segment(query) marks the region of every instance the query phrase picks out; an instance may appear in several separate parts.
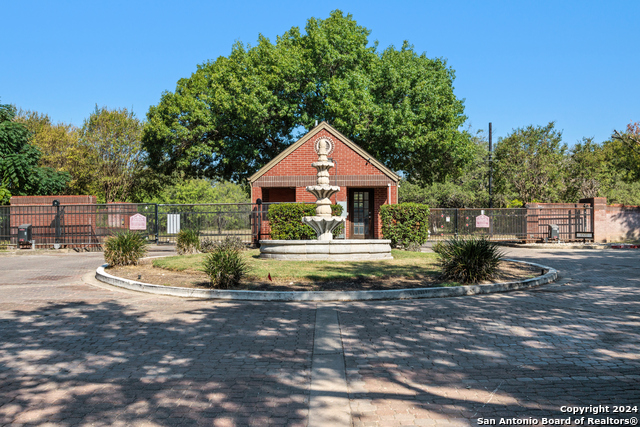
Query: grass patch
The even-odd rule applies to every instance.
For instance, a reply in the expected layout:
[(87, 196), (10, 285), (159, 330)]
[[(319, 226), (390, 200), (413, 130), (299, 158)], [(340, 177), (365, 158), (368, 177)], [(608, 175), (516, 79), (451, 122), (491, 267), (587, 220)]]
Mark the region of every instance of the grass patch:
[[(440, 272), (437, 255), (430, 253), (412, 252), (397, 250), (392, 250), (393, 260), (385, 260), (350, 262), (320, 261), (284, 261), (259, 258), (260, 251), (256, 249), (241, 252), (243, 257), (249, 268), (247, 279), (251, 281), (253, 279), (264, 280), (269, 274), (274, 280), (309, 281), (323, 281), (399, 277), (414, 279), (437, 276)], [(205, 254), (189, 255), (160, 258), (153, 261), (154, 267), (175, 271), (188, 272), (202, 271)]]

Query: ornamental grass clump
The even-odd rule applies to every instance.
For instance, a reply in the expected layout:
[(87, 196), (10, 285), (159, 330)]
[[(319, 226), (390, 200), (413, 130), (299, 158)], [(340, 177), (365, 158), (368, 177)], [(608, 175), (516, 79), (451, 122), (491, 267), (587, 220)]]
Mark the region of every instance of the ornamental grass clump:
[(220, 248), (227, 248), (236, 249), (242, 251), (246, 249), (246, 245), (240, 238), (233, 236), (226, 236), (224, 240), (218, 241), (209, 238), (203, 239), (200, 243), (200, 252), (205, 253), (210, 253)]
[(147, 250), (144, 238), (141, 234), (127, 230), (127, 231), (117, 233), (107, 239), (104, 244), (104, 257), (107, 263), (111, 266), (118, 266), (137, 265), (140, 259), (146, 255)]
[(213, 288), (226, 289), (236, 287), (247, 273), (248, 269), (248, 265), (244, 261), (240, 250), (229, 246), (220, 246), (212, 252), (207, 254), (204, 261), (203, 270), (208, 276)]
[(437, 243), (433, 249), (439, 256), (442, 269), (442, 275), (445, 279), (455, 281), (462, 283), (475, 283), (494, 278), (503, 259), (504, 255), (499, 249), (497, 244), (494, 243), (484, 238), (458, 239), (453, 239)]
[(177, 252), (180, 255), (198, 253), (200, 245), (199, 236), (199, 231), (192, 229), (184, 229), (186, 230), (181, 230), (178, 234), (176, 246)]

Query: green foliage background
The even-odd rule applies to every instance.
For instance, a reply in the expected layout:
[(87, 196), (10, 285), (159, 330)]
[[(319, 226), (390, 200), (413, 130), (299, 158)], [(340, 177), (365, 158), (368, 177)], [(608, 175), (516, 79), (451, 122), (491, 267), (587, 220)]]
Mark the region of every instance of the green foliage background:
[(64, 192), (70, 179), (70, 175), (65, 172), (59, 172), (49, 167), (38, 166), (41, 153), (38, 148), (30, 144), (32, 133), (22, 124), (15, 120), (16, 108), (10, 105), (0, 104), (0, 204), (8, 204), (11, 196), (42, 195), (58, 194)]
[[(513, 130), (507, 137), (499, 139), (494, 149), (493, 162), (493, 207), (520, 207), (529, 202), (552, 202), (575, 203), (581, 198), (606, 197), (609, 204), (640, 205), (640, 180), (636, 173), (636, 168), (640, 167), (640, 157), (636, 162), (633, 146), (616, 138), (598, 144), (590, 138), (584, 138), (569, 148), (562, 140), (561, 132), (555, 129), (555, 124), (551, 122), (545, 126), (529, 126)], [(489, 208), (489, 153), (486, 138), (480, 132), (471, 139), (475, 142), (474, 158), (459, 177), (430, 185), (423, 185), (402, 181), (399, 190), (399, 202), (425, 203), (431, 207), (452, 208), (472, 207), (479, 208)], [(624, 134), (631, 142), (635, 136), (629, 130)]]
[(164, 188), (155, 196), (151, 199), (151, 203), (172, 204), (222, 203), (250, 203), (250, 198), (247, 192), (247, 188), (235, 183), (227, 182), (217, 182), (207, 179), (186, 179), (179, 177), (174, 177), (174, 183)]

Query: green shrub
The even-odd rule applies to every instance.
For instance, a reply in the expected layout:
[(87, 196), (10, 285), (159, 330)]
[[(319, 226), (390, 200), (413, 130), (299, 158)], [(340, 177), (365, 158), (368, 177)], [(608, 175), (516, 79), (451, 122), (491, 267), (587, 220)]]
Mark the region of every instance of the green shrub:
[(240, 238), (233, 236), (226, 236), (224, 240), (220, 241), (208, 238), (204, 239), (200, 242), (200, 251), (203, 253), (210, 253), (214, 251), (219, 248), (225, 248), (236, 249), (242, 251), (246, 249), (246, 245)]
[[(316, 212), (316, 204), (283, 203), (269, 206), (268, 217), (271, 229), (271, 238), (275, 240), (315, 240), (317, 236), (314, 230), (308, 225), (302, 223), (303, 216), (315, 216)], [(333, 216), (341, 216), (343, 209), (341, 205), (336, 204), (331, 206)], [(342, 233), (345, 225), (341, 225), (334, 229), (333, 234), (335, 238)]]
[(116, 266), (137, 265), (140, 259), (146, 255), (147, 250), (144, 238), (141, 234), (127, 230), (125, 231), (116, 233), (112, 236), (106, 239), (104, 243), (104, 257), (107, 263), (111, 266)]
[(235, 248), (220, 246), (212, 252), (206, 255), (203, 267), (203, 271), (209, 276), (212, 288), (227, 289), (237, 286), (241, 280), (247, 273), (248, 267), (242, 258), (241, 251)]
[(382, 205), (380, 211), (382, 226), (382, 233), (385, 239), (390, 239), (393, 246), (401, 246), (406, 247), (412, 244), (422, 245), (428, 239), (428, 231), (429, 207), (423, 204), (411, 203), (403, 203), (394, 205)]
[(458, 239), (451, 239), (434, 245), (433, 250), (438, 254), (442, 268), (442, 274), (445, 279), (451, 280), (463, 283), (475, 283), (480, 281), (492, 279), (496, 274), (500, 263), (502, 262), (504, 255), (499, 249), (497, 244), (490, 241), (484, 238)]
[(176, 248), (179, 255), (198, 253), (200, 244), (199, 239), (199, 231), (192, 229), (185, 229), (180, 231), (178, 235), (177, 240)]

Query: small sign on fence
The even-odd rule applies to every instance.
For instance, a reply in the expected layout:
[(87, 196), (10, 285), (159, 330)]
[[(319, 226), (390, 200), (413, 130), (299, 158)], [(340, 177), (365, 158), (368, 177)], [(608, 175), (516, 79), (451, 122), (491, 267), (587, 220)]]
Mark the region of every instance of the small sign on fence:
[(482, 214), (476, 217), (476, 228), (489, 228), (490, 226), (490, 219), (487, 215)]
[(594, 236), (593, 232), (576, 232), (576, 237), (577, 239), (581, 238), (592, 239), (594, 238)]
[(147, 228), (147, 218), (143, 215), (138, 213), (130, 217), (129, 224), (129, 229), (132, 230), (146, 230)]

